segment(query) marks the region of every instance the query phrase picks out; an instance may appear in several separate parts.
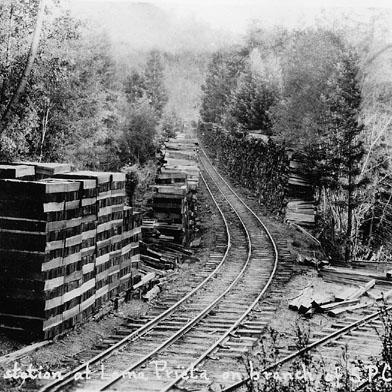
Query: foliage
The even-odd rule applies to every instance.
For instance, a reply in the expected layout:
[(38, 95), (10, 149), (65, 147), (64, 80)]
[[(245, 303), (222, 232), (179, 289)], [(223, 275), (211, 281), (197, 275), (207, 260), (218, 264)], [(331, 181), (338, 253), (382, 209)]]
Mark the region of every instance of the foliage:
[(235, 128), (248, 131), (257, 130), (261, 130), (266, 134), (270, 134), (271, 128), (272, 127), (269, 110), (275, 102), (277, 98), (277, 93), (276, 88), (269, 83), (260, 76), (248, 68), (239, 76), (237, 85), (235, 89), (232, 93), (227, 107), (224, 122), (229, 129), (232, 122)]
[[(4, 130), (0, 135), (0, 156), (1, 160), (24, 159), (50, 161), (68, 161), (81, 168), (108, 170), (118, 170), (124, 162), (145, 162), (154, 155), (154, 138), (159, 118), (167, 101), (161, 56), (157, 51), (151, 52), (139, 71), (133, 70), (124, 77), (120, 76), (111, 40), (101, 29), (74, 18), (56, 2), (46, 6), (44, 25), (36, 57), (24, 91), (18, 103), (13, 107)], [(5, 1), (0, 6), (0, 54), (0, 116), (4, 111), (18, 85), (22, 71), (25, 66), (32, 33), (35, 25), (38, 1), (25, 1), (17, 2)]]
[[(371, 76), (365, 70), (359, 47), (353, 48), (343, 34), (328, 29), (312, 28), (291, 32), (280, 29), (267, 31), (255, 26), (250, 32), (244, 48), (236, 51), (243, 56), (237, 66), (231, 68), (234, 51), (224, 56), (219, 51), (213, 55), (207, 73), (200, 116), (203, 120), (222, 125), (230, 131), (262, 130), (264, 134), (271, 135), (277, 144), (293, 151), (304, 163), (305, 175), (314, 187), (318, 215), (316, 232), (324, 246), (334, 259), (370, 258), (391, 240), (391, 172), (389, 167), (391, 147), (387, 137), (392, 127), (392, 112), (385, 104), (392, 91), (386, 84), (374, 86)], [(224, 154), (219, 154), (220, 161), (233, 161), (238, 164), (236, 150), (230, 159)], [(377, 118), (369, 115), (369, 105), (383, 114)], [(247, 178), (241, 181), (257, 193), (257, 187)], [(365, 64), (369, 69), (369, 61), (375, 61), (374, 56), (367, 54), (370, 59)], [(235, 169), (236, 179), (243, 178)], [(253, 161), (249, 151), (246, 159)]]
[(163, 114), (163, 115), (161, 119), (160, 126), (160, 132), (164, 140), (176, 137), (176, 133), (181, 131), (182, 127), (182, 121), (177, 115), (175, 111), (168, 111)]
[(200, 113), (202, 120), (206, 122), (221, 123), (223, 119), (230, 96), (237, 83), (237, 78), (243, 69), (244, 65), (245, 54), (238, 50), (225, 51), (221, 50), (214, 53), (208, 67), (205, 83), (202, 87), (203, 94)]
[(162, 115), (163, 109), (168, 99), (166, 90), (164, 86), (164, 77), (163, 70), (164, 70), (160, 53), (160, 52), (155, 50), (150, 52), (149, 57), (147, 61), (144, 73), (144, 86), (146, 95), (152, 107), (156, 112), (159, 118)]
[(130, 107), (123, 130), (120, 147), (120, 158), (123, 165), (127, 165), (136, 163), (143, 164), (150, 158), (154, 157), (155, 151), (154, 138), (156, 133), (157, 121), (156, 113), (147, 100), (145, 99)]
[(287, 155), (284, 146), (276, 144), (271, 140), (266, 143), (260, 140), (250, 139), (246, 137), (234, 135), (215, 125), (209, 124), (201, 124), (199, 132), (199, 136), (205, 147), (210, 153), (218, 159), (218, 163), (226, 173), (242, 186), (252, 190), (262, 204), (263, 204), (276, 214), (282, 214), (284, 211), (286, 191), (288, 183), (287, 171), (288, 167)]

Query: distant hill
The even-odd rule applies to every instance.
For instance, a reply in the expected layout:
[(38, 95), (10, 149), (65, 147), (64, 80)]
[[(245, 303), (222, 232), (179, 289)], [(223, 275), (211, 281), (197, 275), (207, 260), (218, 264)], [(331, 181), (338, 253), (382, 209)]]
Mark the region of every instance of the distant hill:
[(145, 2), (136, 3), (122, 2), (104, 2), (96, 1), (70, 0), (71, 10), (78, 16), (92, 20), (105, 29), (118, 46), (135, 50), (149, 50), (155, 48), (172, 52), (185, 49), (193, 51), (206, 51), (213, 50), (229, 42), (227, 34), (215, 30), (206, 24), (189, 18), (185, 20), (151, 3)]

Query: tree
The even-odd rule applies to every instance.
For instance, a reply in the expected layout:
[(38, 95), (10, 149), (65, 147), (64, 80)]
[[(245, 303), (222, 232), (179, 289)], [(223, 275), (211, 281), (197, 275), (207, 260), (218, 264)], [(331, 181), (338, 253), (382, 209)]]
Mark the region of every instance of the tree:
[(132, 70), (130, 74), (126, 78), (124, 85), (124, 91), (127, 97), (127, 101), (131, 104), (135, 103), (143, 97), (146, 93), (146, 85), (145, 80), (143, 74), (142, 74), (135, 70)]
[(177, 115), (175, 111), (171, 110), (172, 111), (166, 111), (163, 115), (161, 121), (159, 125), (160, 127), (160, 131), (164, 139), (172, 138), (176, 137), (176, 132), (177, 132), (181, 131), (181, 127), (182, 123), (180, 118)]
[(330, 126), (333, 135), (332, 139), (336, 144), (335, 150), (337, 154), (331, 161), (335, 164), (338, 174), (341, 188), (347, 193), (345, 202), (347, 211), (347, 220), (345, 237), (345, 259), (350, 260), (353, 248), (353, 216), (355, 208), (360, 204), (358, 194), (358, 190), (367, 182), (366, 178), (359, 179), (359, 175), (361, 171), (360, 163), (365, 153), (362, 140), (359, 140), (364, 127), (359, 121), (360, 108), (361, 104), (361, 91), (357, 80), (359, 59), (353, 50), (348, 50), (343, 57), (341, 62), (336, 65), (336, 71), (337, 75), (331, 83), (334, 91), (326, 100), (329, 107), (329, 112), (328, 114)]
[(236, 89), (232, 93), (227, 109), (226, 117), (230, 117), (228, 121), (234, 122), (235, 126), (245, 130), (262, 130), (269, 135), (272, 126), (269, 111), (271, 107), (275, 102), (277, 98), (277, 93), (276, 89), (259, 75), (254, 73), (248, 67), (240, 76)]
[(147, 98), (148, 98), (151, 105), (156, 112), (159, 118), (162, 115), (163, 109), (168, 99), (166, 90), (164, 86), (164, 80), (163, 67), (160, 53), (157, 51), (151, 51), (148, 58), (144, 72), (143, 78), (144, 80), (144, 86), (146, 93)]
[(202, 87), (202, 101), (200, 113), (202, 120), (206, 122), (222, 123), (226, 109), (228, 103), (232, 92), (235, 88), (237, 83), (237, 79), (244, 67), (246, 53), (239, 50), (223, 51), (214, 52), (208, 67), (205, 83)]
[(151, 106), (148, 100), (144, 99), (143, 100), (131, 106), (124, 126), (120, 140), (120, 158), (123, 165), (128, 165), (137, 163), (142, 165), (154, 156), (156, 148), (155, 149), (154, 139), (156, 135), (157, 119), (155, 110)]
[(305, 30), (293, 34), (282, 56), (282, 75), (283, 79), (282, 94), (282, 99), (278, 101), (272, 110), (273, 126), (273, 133), (297, 149), (302, 149), (307, 145), (316, 143), (325, 131), (326, 127), (325, 120), (325, 114), (328, 110), (328, 104), (324, 98), (331, 88), (330, 79), (344, 51), (344, 44), (342, 38), (333, 33), (323, 30)]
[[(20, 97), (23, 93), (25, 89), (29, 75), (32, 69), (38, 49), (39, 45), (45, 10), (46, 0), (40, 0), (38, 4), (37, 17), (31, 44), (27, 58), (27, 60), (22, 73), (20, 77), (15, 91), (12, 96), (3, 113), (0, 120), (0, 134), (2, 133), (10, 114), (10, 112), (17, 103)], [(12, 19), (13, 9), (13, 5), (11, 2), (10, 17)]]

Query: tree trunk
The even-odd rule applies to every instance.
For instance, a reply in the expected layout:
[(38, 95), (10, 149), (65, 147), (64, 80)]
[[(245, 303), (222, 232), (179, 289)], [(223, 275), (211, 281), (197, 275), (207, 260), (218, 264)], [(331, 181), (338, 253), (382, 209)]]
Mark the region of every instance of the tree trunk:
[(353, 180), (352, 171), (352, 166), (350, 161), (349, 165), (348, 182), (348, 198), (347, 205), (348, 203), (347, 214), (347, 229), (346, 234), (345, 257), (345, 261), (349, 261), (351, 257), (351, 251), (352, 243), (351, 239), (352, 233), (353, 208), (353, 193), (352, 184)]
[(40, 38), (44, 17), (45, 6), (47, 0), (40, 0), (37, 14), (37, 18), (35, 27), (30, 48), (27, 61), (23, 72), (19, 80), (17, 88), (11, 99), (8, 104), (2, 116), (0, 123), (0, 136), (3, 131), (6, 125), (12, 109), (18, 102), (20, 97), (23, 93), (27, 83), (28, 78), (33, 66), (37, 52), (39, 44)]
[(49, 102), (46, 110), (42, 120), (42, 135), (41, 139), (40, 148), (39, 162), (41, 162), (43, 157), (43, 151), (45, 140), (46, 135), (47, 131), (47, 127), (48, 123), (50, 106), (50, 102)]

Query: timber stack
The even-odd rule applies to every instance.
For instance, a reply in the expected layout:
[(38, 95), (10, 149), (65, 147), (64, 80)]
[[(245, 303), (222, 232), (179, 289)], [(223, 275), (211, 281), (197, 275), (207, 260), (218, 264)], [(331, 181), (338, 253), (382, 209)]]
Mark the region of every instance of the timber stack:
[(289, 162), (288, 189), (287, 196), (288, 201), (287, 204), (285, 217), (286, 221), (298, 224), (303, 227), (312, 227), (315, 223), (315, 215), (314, 192), (312, 185), (308, 179), (304, 174), (303, 165), (300, 159), (293, 156)]
[(197, 203), (197, 188), (199, 180), (199, 169), (197, 163), (197, 139), (189, 138), (179, 133), (176, 138), (168, 140), (162, 147), (159, 165), (155, 183), (152, 187), (153, 192), (150, 204), (152, 208), (152, 214), (150, 219), (144, 219), (143, 224), (144, 238), (146, 243), (142, 250), (141, 260), (146, 264), (157, 269), (171, 269), (184, 257), (193, 254), (182, 246), (190, 243), (197, 230), (196, 223)]
[(137, 269), (140, 258), (138, 242), (141, 238), (141, 214), (124, 205), (125, 193), (125, 175), (121, 173), (91, 172), (83, 171), (70, 172), (70, 165), (63, 164), (29, 163), (24, 164), (0, 165), (0, 269), (1, 273), (0, 296), (0, 328), (28, 337), (49, 339), (88, 319), (107, 302), (133, 287), (141, 278)]
[(277, 214), (287, 221), (306, 227), (314, 226), (316, 213), (314, 199), (314, 188), (304, 169), (304, 165), (299, 154), (287, 149), (278, 139), (259, 131), (232, 133), (216, 124), (200, 122), (198, 128), (199, 137), (210, 156), (215, 160), (217, 165), (238, 184), (252, 191), (255, 197), (272, 212)]

